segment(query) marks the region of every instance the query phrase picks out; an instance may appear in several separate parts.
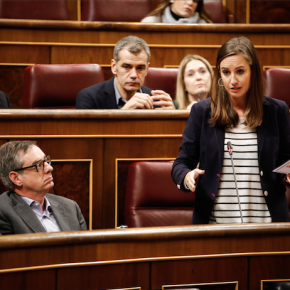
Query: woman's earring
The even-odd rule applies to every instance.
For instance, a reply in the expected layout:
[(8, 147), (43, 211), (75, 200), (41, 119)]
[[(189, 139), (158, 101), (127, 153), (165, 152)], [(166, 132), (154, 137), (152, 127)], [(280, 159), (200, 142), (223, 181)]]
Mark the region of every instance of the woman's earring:
[(170, 0), (170, 3), (173, 3), (174, 1), (175, 0)]
[(220, 84), (220, 81), (222, 81), (222, 79), (221, 77), (218, 81), (218, 85), (222, 87), (224, 87), (224, 84)]

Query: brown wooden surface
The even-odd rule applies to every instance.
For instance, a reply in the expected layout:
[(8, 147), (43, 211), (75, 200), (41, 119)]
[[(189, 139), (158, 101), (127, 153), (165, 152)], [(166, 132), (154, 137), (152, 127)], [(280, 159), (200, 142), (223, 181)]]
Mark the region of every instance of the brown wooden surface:
[(246, 23), (246, 6), (247, 0), (240, 0), (238, 1), (233, 1), (235, 6), (234, 8), (235, 14), (235, 23)]
[[(289, 6), (288, 1), (282, 0), (259, 0), (261, 1), (253, 0), (249, 0), (249, 4), (248, 6), (250, 17), (250, 23), (289, 23)], [(246, 23), (246, 14), (247, 0), (241, 0), (237, 1), (229, 0), (222, 0), (227, 19), (229, 23)], [(82, 11), (81, 2), (78, 7), (78, 0), (67, 0), (67, 3), (69, 11), (69, 16), (70, 20), (79, 21)], [(150, 0), (151, 11), (153, 11), (160, 2), (161, 1)]]
[[(224, 42), (230, 38), (243, 35), (251, 39), (257, 49), (261, 66), (290, 66), (290, 25), (286, 24), (182, 24), (175, 25), (171, 24), (118, 23), (102, 22), (60, 21), (16, 20), (0, 19), (0, 89), (11, 95), (13, 108), (21, 108), (21, 88), (23, 80), (23, 68), (29, 64), (42, 63), (60, 64), (79, 63), (98, 63), (104, 68), (106, 80), (112, 76), (109, 67), (115, 44), (123, 37), (133, 34), (143, 38), (149, 45), (152, 55), (150, 63), (151, 67), (178, 66), (185, 55), (190, 54), (198, 54), (208, 59), (211, 65), (215, 65), (216, 55), (219, 48)], [(245, 1), (237, 1), (235, 7), (240, 11), (245, 8)]]
[(250, 262), (250, 266), (254, 271), (255, 278), (251, 276), (251, 280), (250, 282), (253, 289), (259, 289), (259, 280), (277, 280), (288, 279), (290, 282), (290, 256), (278, 255), (274, 255), (269, 257), (270, 256), (253, 257)]
[[(233, 257), (229, 258), (217, 259), (205, 258), (201, 259), (172, 261), (166, 261), (156, 262), (152, 264), (152, 275), (151, 279), (152, 283), (152, 289), (160, 289), (162, 285), (189, 284), (196, 283), (225, 282), (228, 281), (239, 281), (239, 285), (238, 289), (247, 289), (248, 281), (248, 264), (247, 257)], [(218, 289), (217, 287), (212, 289)]]
[[(86, 217), (88, 208), (88, 186), (92, 185), (92, 207), (90, 211), (93, 229), (115, 227), (116, 159), (124, 158), (133, 160), (142, 158), (157, 159), (169, 158), (173, 159), (177, 157), (182, 135), (188, 116), (188, 111), (177, 111), (157, 112), (153, 110), (128, 111), (114, 110), (0, 110), (0, 141), (29, 139), (36, 140), (40, 148), (47, 154), (51, 155), (52, 159), (57, 161), (54, 173), (55, 189), (57, 194), (66, 196), (80, 202), (82, 210)], [(88, 164), (87, 159), (92, 159), (92, 183), (89, 182)], [(118, 203), (118, 207), (123, 208), (122, 198)], [(84, 168), (77, 170), (74, 169), (82, 164)], [(84, 197), (81, 202), (76, 199)]]
[(58, 161), (53, 160), (53, 172), (55, 187), (54, 185), (53, 192), (54, 194), (63, 196), (71, 199), (75, 201), (79, 206), (81, 210), (87, 224), (89, 227), (89, 218), (90, 214), (89, 201), (90, 169), (90, 161), (83, 161), (77, 162), (70, 160), (66, 162)]
[(69, 15), (71, 20), (78, 20), (78, 1), (76, 0), (67, 0), (68, 9), (69, 11)]
[(44, 270), (34, 271), (22, 272), (6, 273), (0, 274), (0, 282), (2, 290), (18, 290), (22, 289), (29, 290), (50, 290), (55, 289), (56, 281), (56, 270), (51, 269), (49, 270)]
[(0, 70), (1, 90), (3, 91), (9, 96), (10, 100), (11, 103), (14, 108), (21, 108), (22, 106), (22, 94), (23, 80), (24, 70), (26, 66), (8, 66), (2, 65), (4, 66), (0, 66)]
[[(9, 285), (8, 289), (16, 289), (20, 282), (15, 280), (25, 281), (20, 289), (45, 289), (38, 286), (41, 278), (55, 281), (54, 285), (47, 289), (99, 289), (133, 287), (141, 286), (141, 289), (161, 289), (162, 285), (205, 283), (230, 282), (237, 281), (240, 289), (245, 289), (249, 290), (260, 289), (261, 280), (274, 279), (289, 279), (290, 245), (290, 225), (286, 223), (272, 223), (270, 224), (214, 225), (120, 229), (73, 232), (46, 233), (4, 236), (0, 238), (0, 277), (1, 289), (7, 289), (3, 286)], [(35, 288), (31, 288), (29, 278), (36, 277), (34, 273), (39, 273)]]
[(247, 23), (246, 15), (249, 13), (249, 23), (253, 24), (258, 23), (258, 24), (265, 23), (272, 23), (270, 24), (279, 23), (290, 23), (289, 8), (289, 1), (281, 0), (238, 0), (240, 1), (227, 0), (223, 1), (223, 2), (228, 19), (228, 23)]
[(140, 287), (145, 290), (151, 289), (150, 284), (150, 263), (126, 263), (124, 264), (82, 267), (58, 269), (57, 290), (77, 290), (84, 289), (88, 290), (99, 289), (115, 289), (136, 287)]
[(288, 1), (279, 0), (274, 1), (264, 0), (251, 0), (250, 5), (250, 23), (290, 23), (290, 2)]

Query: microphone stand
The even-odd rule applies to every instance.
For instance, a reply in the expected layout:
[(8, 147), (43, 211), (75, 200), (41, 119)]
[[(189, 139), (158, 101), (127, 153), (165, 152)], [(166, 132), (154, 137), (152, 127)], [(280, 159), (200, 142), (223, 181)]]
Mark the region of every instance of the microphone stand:
[(234, 178), (236, 190), (238, 201), (239, 208), (242, 224), (243, 222), (243, 217), (241, 207), (239, 195), (237, 183), (236, 178), (234, 167), (233, 159), (232, 155), (233, 151), (233, 149), (232, 145), (230, 141), (228, 141), (227, 144), (228, 151), (231, 158), (231, 162), (233, 171)]

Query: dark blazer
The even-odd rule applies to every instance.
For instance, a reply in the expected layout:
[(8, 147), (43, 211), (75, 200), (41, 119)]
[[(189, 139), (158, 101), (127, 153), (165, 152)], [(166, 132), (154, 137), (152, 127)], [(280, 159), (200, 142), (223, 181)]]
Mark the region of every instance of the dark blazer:
[[(196, 167), (200, 160), (200, 169), (204, 169), (205, 173), (199, 177), (195, 193), (195, 201), (192, 224), (204, 224), (209, 223), (210, 216), (218, 190), (219, 182), (219, 176), (221, 173), (223, 161), (225, 131), (223, 127), (211, 126), (208, 122), (210, 115), (210, 99), (205, 99), (194, 105), (191, 110), (188, 121), (183, 134), (183, 139), (178, 156), (173, 165), (172, 172), (172, 177), (175, 183), (180, 185), (180, 188), (185, 191), (184, 182), (185, 175)], [(290, 133), (289, 110), (285, 102), (267, 97), (265, 97), (263, 108), (263, 120), (261, 125), (257, 127), (258, 149), (258, 160), (260, 172), (264, 173), (260, 175), (262, 189), (264, 193), (266, 202), (273, 222), (280, 222), (289, 221), (289, 212), (285, 192), (285, 188), (280, 174), (271, 171), (290, 159)]]
[(8, 95), (2, 91), (0, 91), (0, 108), (12, 108)]
[[(114, 85), (114, 75), (112, 78), (104, 82), (91, 86), (80, 91), (77, 96), (76, 101), (76, 108), (79, 109), (118, 109), (116, 101)], [(144, 86), (141, 87), (143, 93), (147, 93), (147, 94), (151, 95), (151, 89)]]
[[(44, 228), (31, 208), (19, 195), (12, 191), (7, 191), (0, 195), (0, 232), (2, 235), (13, 234), (20, 234), (31, 233), (46, 232)], [(49, 201), (53, 210), (53, 214), (61, 231), (72, 231), (87, 230), (86, 223), (78, 205), (72, 200), (59, 196), (51, 194), (47, 194), (46, 197)]]

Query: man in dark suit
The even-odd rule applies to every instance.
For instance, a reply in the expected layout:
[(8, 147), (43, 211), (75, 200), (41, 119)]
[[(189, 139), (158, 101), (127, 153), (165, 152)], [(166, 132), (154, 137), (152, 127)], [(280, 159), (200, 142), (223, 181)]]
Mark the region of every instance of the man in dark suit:
[(73, 200), (47, 193), (54, 185), (52, 174), (53, 168), (51, 164), (50, 156), (46, 156), (40, 148), (32, 141), (13, 141), (6, 143), (0, 147), (0, 176), (3, 183), (9, 190), (0, 195), (0, 234), (4, 235), (11, 234), (18, 234), (44, 232), (49, 232), (87, 230), (86, 223), (78, 205)]
[(161, 90), (152, 90), (143, 86), (144, 81), (149, 67), (150, 55), (150, 49), (145, 41), (135, 36), (129, 36), (120, 40), (116, 45), (114, 49), (114, 57), (111, 61), (111, 70), (114, 75), (111, 79), (84, 89), (78, 93), (76, 101), (76, 109), (151, 109), (155, 108), (162, 109), (175, 109), (173, 102), (170, 95)]

